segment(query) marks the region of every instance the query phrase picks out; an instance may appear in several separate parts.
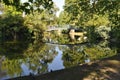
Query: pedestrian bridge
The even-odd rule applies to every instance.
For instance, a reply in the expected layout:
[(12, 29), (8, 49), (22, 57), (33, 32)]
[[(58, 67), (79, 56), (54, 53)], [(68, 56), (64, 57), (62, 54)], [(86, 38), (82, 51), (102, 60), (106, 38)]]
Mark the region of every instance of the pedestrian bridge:
[(55, 27), (51, 27), (46, 30), (47, 31), (58, 31), (67, 30), (69, 28), (67, 27), (61, 28)]

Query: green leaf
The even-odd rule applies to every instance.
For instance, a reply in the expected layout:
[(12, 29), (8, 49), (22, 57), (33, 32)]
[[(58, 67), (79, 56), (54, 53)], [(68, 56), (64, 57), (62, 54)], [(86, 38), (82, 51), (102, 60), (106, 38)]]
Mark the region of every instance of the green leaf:
[(33, 0), (29, 0), (29, 2), (33, 3)]
[(24, 4), (25, 6), (29, 6), (31, 5), (27, 2), (25, 2)]

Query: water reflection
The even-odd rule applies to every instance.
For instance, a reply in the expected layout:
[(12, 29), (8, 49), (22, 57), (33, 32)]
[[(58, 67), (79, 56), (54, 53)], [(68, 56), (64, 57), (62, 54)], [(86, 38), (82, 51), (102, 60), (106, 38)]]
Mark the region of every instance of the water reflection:
[[(13, 49), (14, 49), (14, 47), (11, 47), (9, 48), (9, 51), (11, 54), (8, 55), (8, 54), (5, 54), (5, 53), (7, 53), (8, 49), (4, 50), (5, 52), (4, 54), (5, 54), (6, 58), (3, 62), (1, 62), (1, 67), (0, 68), (1, 71), (6, 71), (6, 75), (3, 76), (3, 77), (0, 77), (0, 79), (4, 79), (4, 78), (16, 77), (16, 76), (24, 76), (24, 75), (29, 75), (29, 74), (40, 74), (40, 73), (45, 73), (48, 72), (48, 63), (51, 63), (53, 59), (58, 53), (57, 50), (54, 49), (56, 48), (56, 45), (51, 46), (51, 45), (43, 44), (43, 43), (37, 43), (37, 42), (35, 42), (28, 45), (28, 48), (25, 50), (24, 51), (21, 51), (21, 53), (19, 53), (20, 51), (18, 51), (18, 53), (17, 52), (14, 52), (14, 50)], [(0, 47), (1, 48), (1, 50), (4, 49), (4, 46), (6, 46), (7, 44), (6, 45), (3, 45)], [(17, 50), (23, 50), (21, 48), (24, 48), (24, 47), (20, 47)], [(8, 45), (12, 45), (15, 44), (15, 43), (12, 44), (10, 43), (10, 44), (8, 43)], [(21, 44), (25, 44), (25, 43), (21, 43)], [(0, 55), (1, 57), (3, 54)], [(16, 44), (18, 44), (17, 42)], [(10, 51), (10, 49), (12, 50)], [(0, 51), (1, 53), (2, 51)], [(23, 56), (21, 57), (21, 55)], [(19, 46), (19, 45), (16, 45)], [(25, 45), (26, 46), (26, 45)], [(13, 49), (12, 48), (13, 48)], [(16, 57), (17, 56), (17, 57)]]
[(64, 68), (62, 57), (62, 52), (57, 45), (56, 50), (57, 52), (58, 50), (58, 54), (57, 55), (51, 63), (48, 63), (48, 71), (52, 71), (61, 69), (65, 69)]
[(63, 56), (64, 66), (66, 67), (75, 66), (79, 64), (81, 64), (87, 62), (94, 61), (95, 60), (104, 58), (112, 56), (116, 54), (117, 54), (116, 51), (117, 50), (112, 50), (107, 46), (108, 42), (106, 41), (107, 42), (102, 41), (104, 42), (100, 42), (99, 44), (95, 44), (91, 45), (93, 44), (79, 45), (71, 45), (73, 46), (70, 45), (63, 50)]
[(62, 44), (74, 44), (87, 42), (87, 36), (83, 35), (83, 32), (80, 32), (76, 33), (78, 32), (71, 34), (66, 33), (68, 34), (61, 34), (63, 33), (60, 34), (56, 31), (52, 31), (50, 32), (46, 32), (44, 35), (43, 42), (53, 43)]
[[(93, 61), (95, 60), (104, 58), (109, 57), (115, 55), (117, 53), (115, 49), (113, 49), (109, 48), (108, 41), (104, 41), (97, 44), (93, 44), (87, 43), (89, 44), (70, 45), (60, 45), (56, 44), (42, 43), (38, 41), (34, 41), (33, 43), (28, 43), (30, 44), (24, 43), (7, 43), (4, 45), (0, 45), (0, 60), (4, 55), (6, 60), (0, 61), (0, 79), (6, 79), (14, 77), (27, 75), (34, 74), (41, 74), (56, 70), (60, 69), (67, 68), (81, 64), (87, 62)], [(10, 47), (5, 47), (8, 46)]]

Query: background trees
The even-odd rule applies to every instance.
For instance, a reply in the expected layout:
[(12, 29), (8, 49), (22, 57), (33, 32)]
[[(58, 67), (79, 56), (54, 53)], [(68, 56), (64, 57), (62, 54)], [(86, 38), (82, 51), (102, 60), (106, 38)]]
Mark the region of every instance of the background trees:
[(16, 10), (21, 11), (23, 11), (29, 14), (30, 13), (31, 13), (35, 10), (36, 10), (40, 12), (44, 10), (45, 9), (52, 9), (50, 8), (54, 5), (53, 4), (52, 0), (27, 0), (26, 2), (22, 3), (22, 0), (0, 0), (0, 2), (4, 3), (5, 5), (12, 6), (16, 8)]
[(14, 10), (14, 7), (8, 6), (3, 7), (6, 9), (4, 11), (2, 15), (1, 13), (0, 26), (0, 30), (1, 34), (0, 34), (2, 38), (0, 38), (4, 40), (2, 41), (7, 40), (18, 40), (25, 39), (29, 38), (28, 33), (29, 35), (28, 28), (24, 27), (24, 20), (22, 16), (21, 17), (22, 13), (20, 12), (18, 12)]
[[(37, 32), (33, 35), (41, 36), (37, 34), (41, 34), (40, 32), (44, 33), (43, 32), (47, 29), (47, 26), (53, 25), (57, 25), (57, 24), (61, 25), (65, 25), (68, 24), (75, 27), (79, 28), (82, 27), (88, 31), (88, 35), (90, 39), (91, 34), (94, 33), (98, 34), (100, 33), (96, 32), (95, 33), (96, 27), (103, 26), (110, 27), (111, 29), (110, 33), (108, 33), (111, 37), (112, 38), (116, 39), (115, 41), (119, 39), (120, 37), (119, 33), (120, 31), (119, 26), (120, 26), (119, 22), (120, 8), (120, 4), (118, 0), (106, 0), (108, 1), (102, 0), (65, 0), (65, 2), (64, 11), (62, 12), (61, 13), (59, 17), (57, 19), (56, 14), (55, 16), (57, 10), (58, 10), (52, 1), (53, 0), (29, 0), (26, 2), (22, 3), (21, 0), (0, 0), (2, 4), (0, 6), (1, 6), (0, 9), (2, 12), (5, 12), (6, 9), (2, 6), (4, 6), (4, 4), (10, 6), (8, 7), (12, 6), (14, 12), (8, 11), (7, 10), (6, 14), (17, 15), (17, 14), (22, 15), (23, 11), (24, 12), (29, 15), (24, 18), (24, 20), (26, 19), (25, 23), (24, 21), (24, 26), (29, 26), (29, 29), (30, 33)], [(15, 34), (18, 30), (14, 28), (14, 40), (15, 38)], [(1, 34), (2, 30), (0, 33)]]
[(54, 26), (57, 25), (57, 21), (56, 12), (58, 8), (54, 5), (53, 9), (52, 7), (50, 11), (46, 9), (43, 9), (45, 10), (40, 13), (38, 12), (40, 11), (36, 11), (31, 14), (30, 14), (25, 17), (25, 21), (24, 24), (29, 28), (30, 32), (33, 32), (35, 38), (38, 39), (42, 39), (43, 38), (43, 34), (50, 26)]
[(94, 25), (94, 26), (109, 25), (107, 24), (111, 23), (115, 21), (117, 25), (119, 23), (116, 21), (119, 21), (118, 18), (119, 18), (119, 14), (120, 10), (119, 11), (120, 4), (118, 0), (106, 0), (108, 1), (101, 0), (97, 1), (99, 0), (79, 0), (81, 1), (77, 0), (66, 0), (65, 3), (64, 9), (69, 15), (73, 15), (68, 17), (72, 18), (71, 19), (69, 23), (73, 22), (73, 24), (81, 26), (89, 26)]
[[(120, 31), (119, 30), (120, 22), (119, 18), (120, 12), (120, 4), (118, 0), (105, 0), (107, 1), (103, 0), (65, 0), (65, 2), (64, 11), (60, 13), (62, 14), (60, 16), (64, 13), (64, 16), (60, 17), (60, 21), (64, 22), (64, 24), (69, 24), (75, 27), (77, 26), (78, 28), (81, 27), (85, 28), (86, 29), (88, 33), (89, 39), (91, 38), (92, 41), (92, 38), (91, 33), (92, 35), (94, 34), (98, 34), (100, 33), (96, 32), (95, 33), (96, 27), (102, 26), (105, 26), (111, 28), (111, 31), (110, 31), (106, 34), (112, 36), (109, 38), (118, 38), (114, 41), (117, 41), (120, 35), (118, 35)], [(67, 15), (66, 17), (65, 15), (66, 13)], [(106, 29), (105, 31), (107, 31)], [(101, 35), (100, 37), (102, 37)], [(115, 36), (116, 35), (118, 36)]]
[[(31, 9), (27, 9), (27, 10), (26, 12), (26, 7), (31, 6), (31, 5), (36, 3), (37, 5), (36, 1), (31, 2), (32, 0), (27, 1), (29, 2), (21, 3), (22, 2), (18, 3), (20, 1), (20, 0), (17, 2), (13, 0), (9, 0), (5, 1), (4, 0), (1, 2), (1, 5), (0, 9), (2, 14), (0, 16), (1, 17), (0, 22), (1, 26), (0, 24), (0, 36), (2, 40), (2, 41), (9, 40), (18, 40), (31, 39), (33, 37), (37, 39), (42, 37), (43, 36), (43, 32), (49, 27), (47, 26), (54, 25), (55, 25), (57, 20), (56, 15), (56, 11), (57, 13), (58, 8), (54, 5), (50, 7), (50, 11), (47, 7), (45, 8), (44, 8), (45, 6), (42, 8), (40, 9), (43, 11), (38, 10), (38, 8), (34, 6), (35, 9), (32, 11)], [(25, 7), (23, 8), (25, 9), (21, 9), (19, 8), (26, 4), (29, 3), (29, 5)], [(41, 2), (41, 8), (43, 5), (50, 6), (45, 4), (47, 4), (48, 3)], [(26, 13), (25, 17), (22, 16), (24, 12)], [(2, 2), (4, 2), (6, 4), (5, 6)], [(17, 5), (19, 5), (19, 7), (15, 5), (19, 4)], [(39, 3), (39, 0), (38, 1)], [(30, 14), (27, 14), (28, 13)]]

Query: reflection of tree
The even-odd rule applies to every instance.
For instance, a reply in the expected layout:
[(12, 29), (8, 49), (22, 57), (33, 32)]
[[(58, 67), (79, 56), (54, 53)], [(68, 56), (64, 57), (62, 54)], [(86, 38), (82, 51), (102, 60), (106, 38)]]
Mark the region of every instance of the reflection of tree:
[(116, 51), (114, 50), (112, 50), (108, 47), (107, 42), (102, 42), (96, 45), (89, 45), (91, 46), (83, 45), (77, 45), (66, 47), (63, 52), (63, 57), (64, 65), (65, 67), (69, 67), (80, 64), (81, 63), (85, 63), (86, 61), (87, 60), (92, 61), (108, 57), (115, 55), (116, 55)]
[(29, 67), (29, 69), (32, 69), (34, 71), (38, 70), (38, 74), (39, 73), (49, 72), (47, 70), (48, 65), (46, 64), (49, 63), (52, 61), (56, 54), (57, 53), (55, 49), (55, 47), (53, 44), (52, 46), (50, 45), (37, 42), (35, 42), (32, 46), (31, 44), (28, 50), (25, 50), (27, 51), (23, 54), (27, 57), (28, 57), (29, 60), (27, 61), (30, 62)]
[(95, 45), (94, 45), (91, 47), (87, 47), (85, 48), (85, 52), (88, 54), (92, 61), (93, 60), (109, 57), (115, 55), (116, 55), (116, 50), (114, 49), (110, 49), (108, 45), (108, 41), (106, 39), (105, 41), (101, 41), (99, 44)]
[(7, 74), (9, 74), (9, 76), (19, 75), (19, 77), (22, 71), (21, 67), (20, 69), (21, 61), (20, 63), (19, 59), (11, 59), (13, 60), (5, 59), (7, 60), (3, 61), (2, 68), (2, 70), (7, 71)]
[[(20, 75), (22, 71), (21, 67), (20, 69), (21, 62), (18, 60), (26, 58), (25, 57), (23, 54), (23, 52), (28, 48), (28, 44), (30, 43), (27, 43), (23, 42), (25, 43), (17, 42), (9, 42), (5, 43), (1, 45), (0, 46), (0, 53), (1, 51), (0, 56), (5, 56), (5, 60), (1, 62), (3, 63), (2, 64), (1, 68), (4, 72), (5, 70), (8, 75), (9, 73), (9, 77), (10, 76)], [(24, 45), (25, 44), (27, 45)]]
[[(22, 70), (20, 67), (21, 63), (21, 60), (25, 58), (22, 53), (23, 53), (24, 50), (22, 49), (21, 48), (25, 48), (17, 44), (16, 45), (17, 45), (16, 48), (14, 43), (14, 47), (13, 44), (11, 48), (10, 45), (12, 44), (6, 44), (6, 46), (1, 48), (5, 49), (3, 50), (4, 52), (5, 53), (1, 54), (6, 56), (4, 62), (3, 60), (1, 68), (3, 71), (7, 71), (6, 72), (9, 76), (13, 76), (17, 75), (17, 76), (21, 74)], [(20, 49), (18, 50), (19, 47)]]
[[(29, 71), (31, 73), (35, 73), (35, 74), (39, 73), (43, 73), (48, 72), (48, 67), (47, 63), (50, 63), (56, 55), (57, 53), (55, 47), (57, 46), (46, 44), (40, 43), (36, 41), (36, 42), (29, 44), (29, 46), (26, 51), (25, 49), (23, 52), (23, 54), (22, 51), (20, 55), (20, 53), (15, 55), (17, 55), (17, 57), (13, 55), (13, 57), (9, 58), (8, 56), (7, 58), (8, 54), (6, 54), (6, 60), (4, 62), (3, 60), (2, 66), (2, 70), (8, 71), (7, 72), (7, 74), (12, 77), (17, 76), (24, 75), (27, 73), (24, 73), (24, 69), (23, 65), (27, 67), (28, 69), (27, 75), (28, 73), (29, 75)], [(5, 49), (7, 53), (8, 50)], [(22, 54), (22, 57), (20, 56)], [(24, 42), (23, 44), (25, 45)], [(9, 46), (8, 48), (10, 48)], [(18, 52), (20, 52), (19, 50)], [(11, 53), (12, 55), (12, 52)]]
[[(23, 57), (23, 52), (28, 48), (28, 44), (30, 43), (26, 42), (28, 43), (24, 42), (25, 43), (19, 42), (9, 42), (5, 43), (1, 45), (0, 46), (0, 55), (3, 55), (10, 59), (12, 59), (23, 58), (24, 56)], [(25, 46), (25, 44), (26, 44), (26, 45)]]
[[(36, 73), (35, 74), (39, 73), (43, 73), (48, 72), (48, 63), (51, 63), (53, 59), (57, 54), (56, 45), (48, 44), (41, 43), (37, 41), (36, 41), (28, 45), (23, 44), (19, 44), (19, 47), (16, 48), (24, 48), (27, 50), (21, 49), (20, 50), (22, 51), (19, 51), (15, 49), (17, 51), (10, 52), (10, 57), (9, 58), (9, 54), (5, 54), (7, 60), (3, 61), (1, 68), (2, 66), (2, 70), (7, 71), (7, 74), (12, 77), (16, 75), (17, 76), (26, 74), (25, 72), (24, 74), (24, 67), (22, 65), (26, 66), (28, 70), (27, 74), (32, 73)], [(85, 60), (89, 59), (91, 61), (95, 60), (112, 56), (116, 54), (115, 50), (111, 50), (108, 46), (108, 42), (106, 41), (107, 42), (103, 41), (105, 42), (100, 42), (99, 44), (95, 45), (73, 45), (63, 46), (63, 45), (59, 47), (62, 52), (63, 50), (63, 55), (62, 60), (63, 58), (64, 65), (67, 69), (67, 67), (75, 66), (81, 63), (85, 63)], [(10, 51), (10, 49), (5, 49), (8, 48), (12, 48), (10, 47), (8, 47), (4, 48), (3, 46), (5, 52)], [(11, 55), (13, 53), (14, 53), (17, 52), (19, 53), (15, 55), (16, 54)], [(28, 46), (27, 47), (20, 46), (22, 45)], [(2, 51), (2, 47), (0, 47), (1, 52)], [(5, 44), (7, 45), (5, 46), (10, 46), (10, 45)], [(13, 46), (14, 49), (14, 47), (12, 44), (11, 46)], [(16, 45), (18, 46), (17, 43)]]
[(65, 47), (67, 48), (63, 51), (63, 55), (64, 65), (65, 67), (69, 67), (77, 65), (80, 63), (83, 63), (84, 61), (84, 53), (82, 51), (83, 46), (68, 46), (70, 47)]
[(48, 45), (43, 43), (35, 42), (29, 46), (28, 50), (25, 51), (24, 55), (28, 57), (33, 57), (33, 56), (37, 58), (35, 59), (42, 58), (42, 60), (47, 61), (47, 59), (49, 63), (49, 59), (51, 61), (54, 55), (55, 57), (56, 54), (55, 47), (53, 44), (52, 47), (49, 43)]

